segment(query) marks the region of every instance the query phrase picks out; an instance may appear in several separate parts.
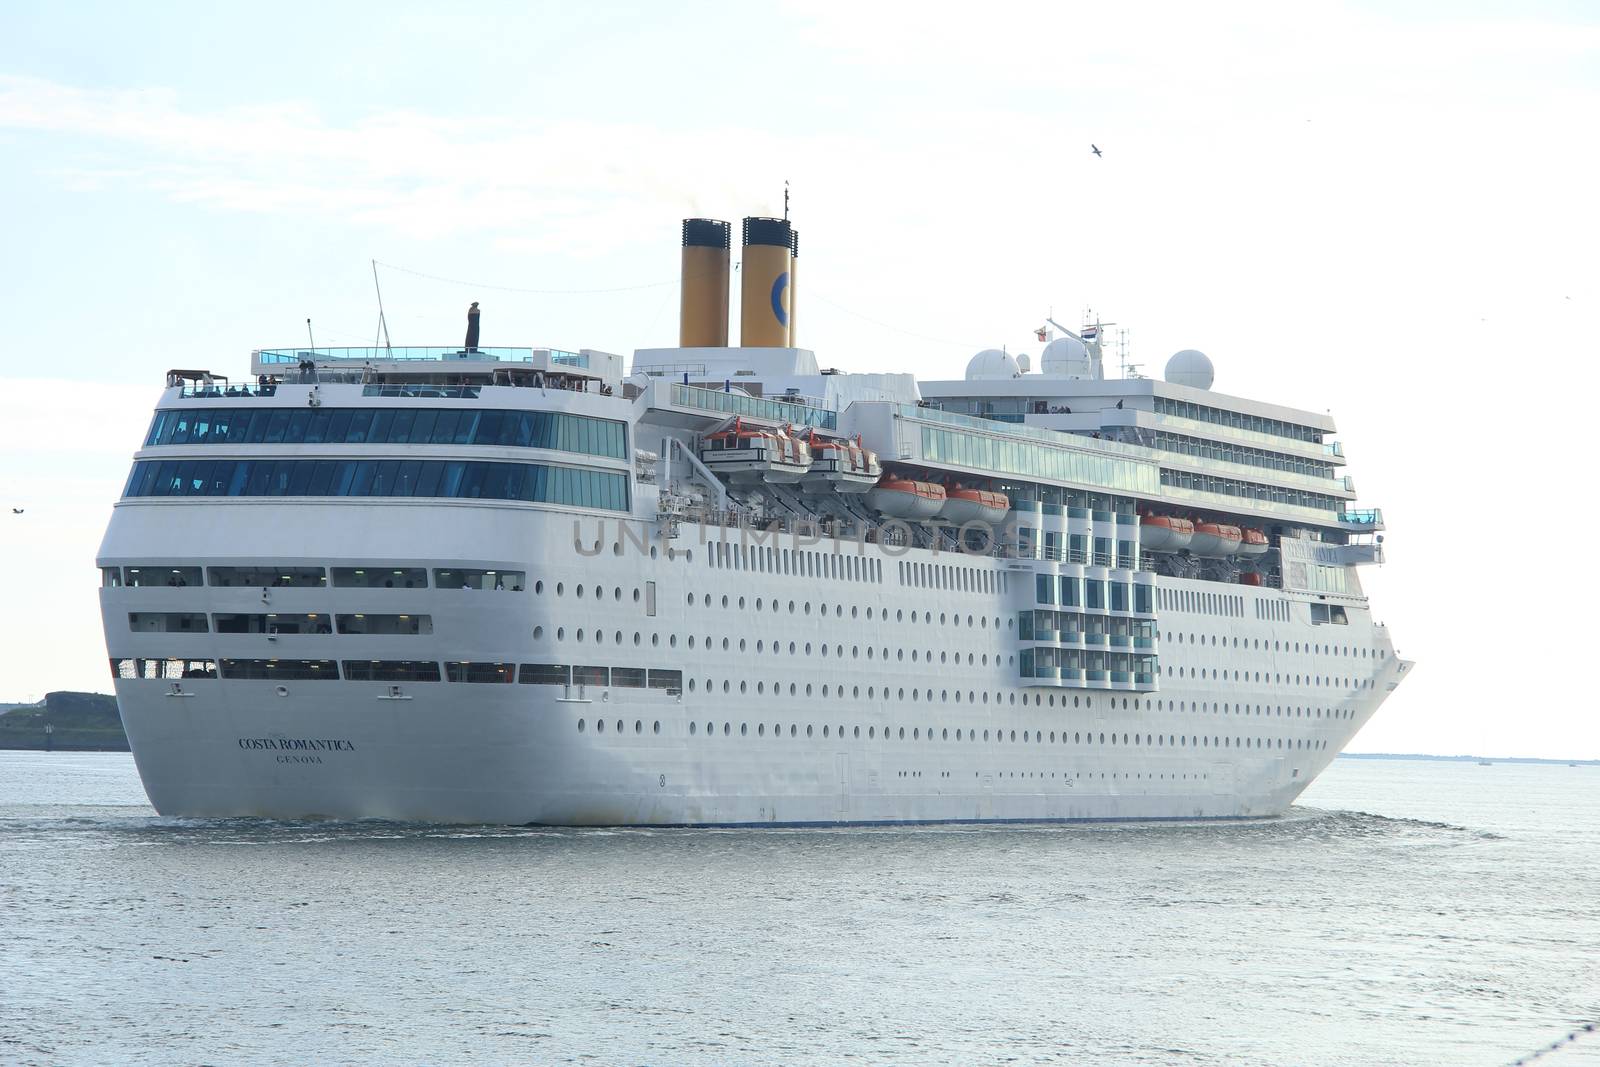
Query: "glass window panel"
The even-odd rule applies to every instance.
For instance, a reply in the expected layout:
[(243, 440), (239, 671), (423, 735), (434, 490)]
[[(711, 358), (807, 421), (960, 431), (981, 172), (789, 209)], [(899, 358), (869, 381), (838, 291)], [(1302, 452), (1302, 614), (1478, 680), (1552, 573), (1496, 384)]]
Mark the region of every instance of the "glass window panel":
[(354, 411), (347, 409), (340, 409), (332, 412), (325, 438), (328, 443), (347, 443), (349, 438), (350, 424)]
[(462, 413), (454, 410), (438, 411), (434, 428), (430, 439), (431, 443), (442, 444), (454, 443), (455, 433)]
[(420, 469), (414, 489), (413, 496), (432, 497), (439, 495), (439, 483), (445, 465), (437, 461), (425, 461), (420, 465)]
[(387, 439), (394, 443), (406, 443), (411, 442), (413, 427), (419, 413), (411, 409), (399, 409), (394, 412), (393, 420)]
[(347, 494), (353, 496), (365, 496), (370, 494), (374, 476), (377, 471), (377, 465), (370, 461), (356, 461), (353, 465), (355, 469)]
[(346, 443), (365, 443), (368, 439), (373, 413), (371, 409), (356, 409), (351, 412), (350, 423), (345, 436)]
[(305, 441), (306, 434), (312, 413), (310, 409), (294, 411), (290, 417), (284, 435), (284, 443), (301, 443)]
[(422, 409), (414, 412), (414, 420), (409, 429), (409, 440), (415, 443), (432, 443), (435, 426), (440, 413), (433, 409)]
[(331, 409), (319, 408), (312, 412), (305, 431), (304, 439), (305, 443), (322, 443), (326, 440), (334, 413)]
[(570, 667), (566, 665), (536, 664), (520, 664), (518, 679), (521, 684), (536, 684), (565, 685), (570, 683)]
[(289, 423), (292, 412), (288, 409), (279, 408), (272, 411), (267, 425), (265, 443), (281, 443), (284, 439), (284, 435)]

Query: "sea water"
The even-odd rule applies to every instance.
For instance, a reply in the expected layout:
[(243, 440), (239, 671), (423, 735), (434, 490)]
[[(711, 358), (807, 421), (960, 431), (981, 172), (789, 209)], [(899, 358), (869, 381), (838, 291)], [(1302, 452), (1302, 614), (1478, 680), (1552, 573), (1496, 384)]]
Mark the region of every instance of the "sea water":
[[(1600, 1015), (1600, 768), (1340, 759), (1284, 818), (1215, 823), (792, 830), (595, 830), (182, 820), (154, 815), (127, 754), (0, 753), (0, 1063), (81, 1064), (975, 1064), (1495, 1065), (1526, 1057)], [(1566, 1043), (1539, 1061), (1555, 1067), (1600, 1063), (1600, 1035)]]

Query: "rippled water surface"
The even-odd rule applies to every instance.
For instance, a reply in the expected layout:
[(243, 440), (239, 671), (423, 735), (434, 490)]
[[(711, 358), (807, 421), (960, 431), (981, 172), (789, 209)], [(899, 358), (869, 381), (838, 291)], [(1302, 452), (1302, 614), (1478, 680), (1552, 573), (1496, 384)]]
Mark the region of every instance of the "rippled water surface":
[[(594, 831), (174, 820), (152, 814), (127, 754), (0, 754), (0, 1062), (40, 1063), (1163, 1064), (1506, 1064), (1600, 1014), (1600, 768), (1339, 760), (1284, 819), (1196, 825), (720, 831)], [(1542, 1065), (1600, 1064), (1600, 1036), (1552, 1051)]]

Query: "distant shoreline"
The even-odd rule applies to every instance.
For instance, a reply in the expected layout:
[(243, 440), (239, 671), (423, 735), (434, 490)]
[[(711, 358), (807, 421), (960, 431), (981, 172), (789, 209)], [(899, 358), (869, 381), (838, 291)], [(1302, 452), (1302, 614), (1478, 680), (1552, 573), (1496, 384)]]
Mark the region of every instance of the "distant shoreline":
[(1490, 763), (1559, 765), (1600, 766), (1600, 760), (1560, 758), (1484, 756), (1474, 755), (1438, 755), (1414, 753), (1346, 753), (1340, 753), (1337, 758), (1344, 759), (1399, 761), (1459, 762), (1476, 763), (1486, 761)]

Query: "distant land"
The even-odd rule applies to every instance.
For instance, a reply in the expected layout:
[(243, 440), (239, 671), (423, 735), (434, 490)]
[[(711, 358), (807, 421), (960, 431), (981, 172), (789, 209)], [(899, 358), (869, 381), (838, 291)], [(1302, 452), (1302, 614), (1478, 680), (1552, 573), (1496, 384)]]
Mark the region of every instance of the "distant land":
[(1486, 760), (1492, 763), (1600, 766), (1600, 760), (1527, 757), (1505, 757), (1495, 756), (1372, 753), (1347, 753), (1340, 754), (1337, 758), (1350, 759), (1407, 761), (1480, 762)]
[(8, 710), (0, 711), (0, 749), (18, 750), (99, 751), (129, 751), (129, 746), (121, 724), (115, 697), (110, 695), (64, 691), (49, 693), (40, 704), (10, 706)]

